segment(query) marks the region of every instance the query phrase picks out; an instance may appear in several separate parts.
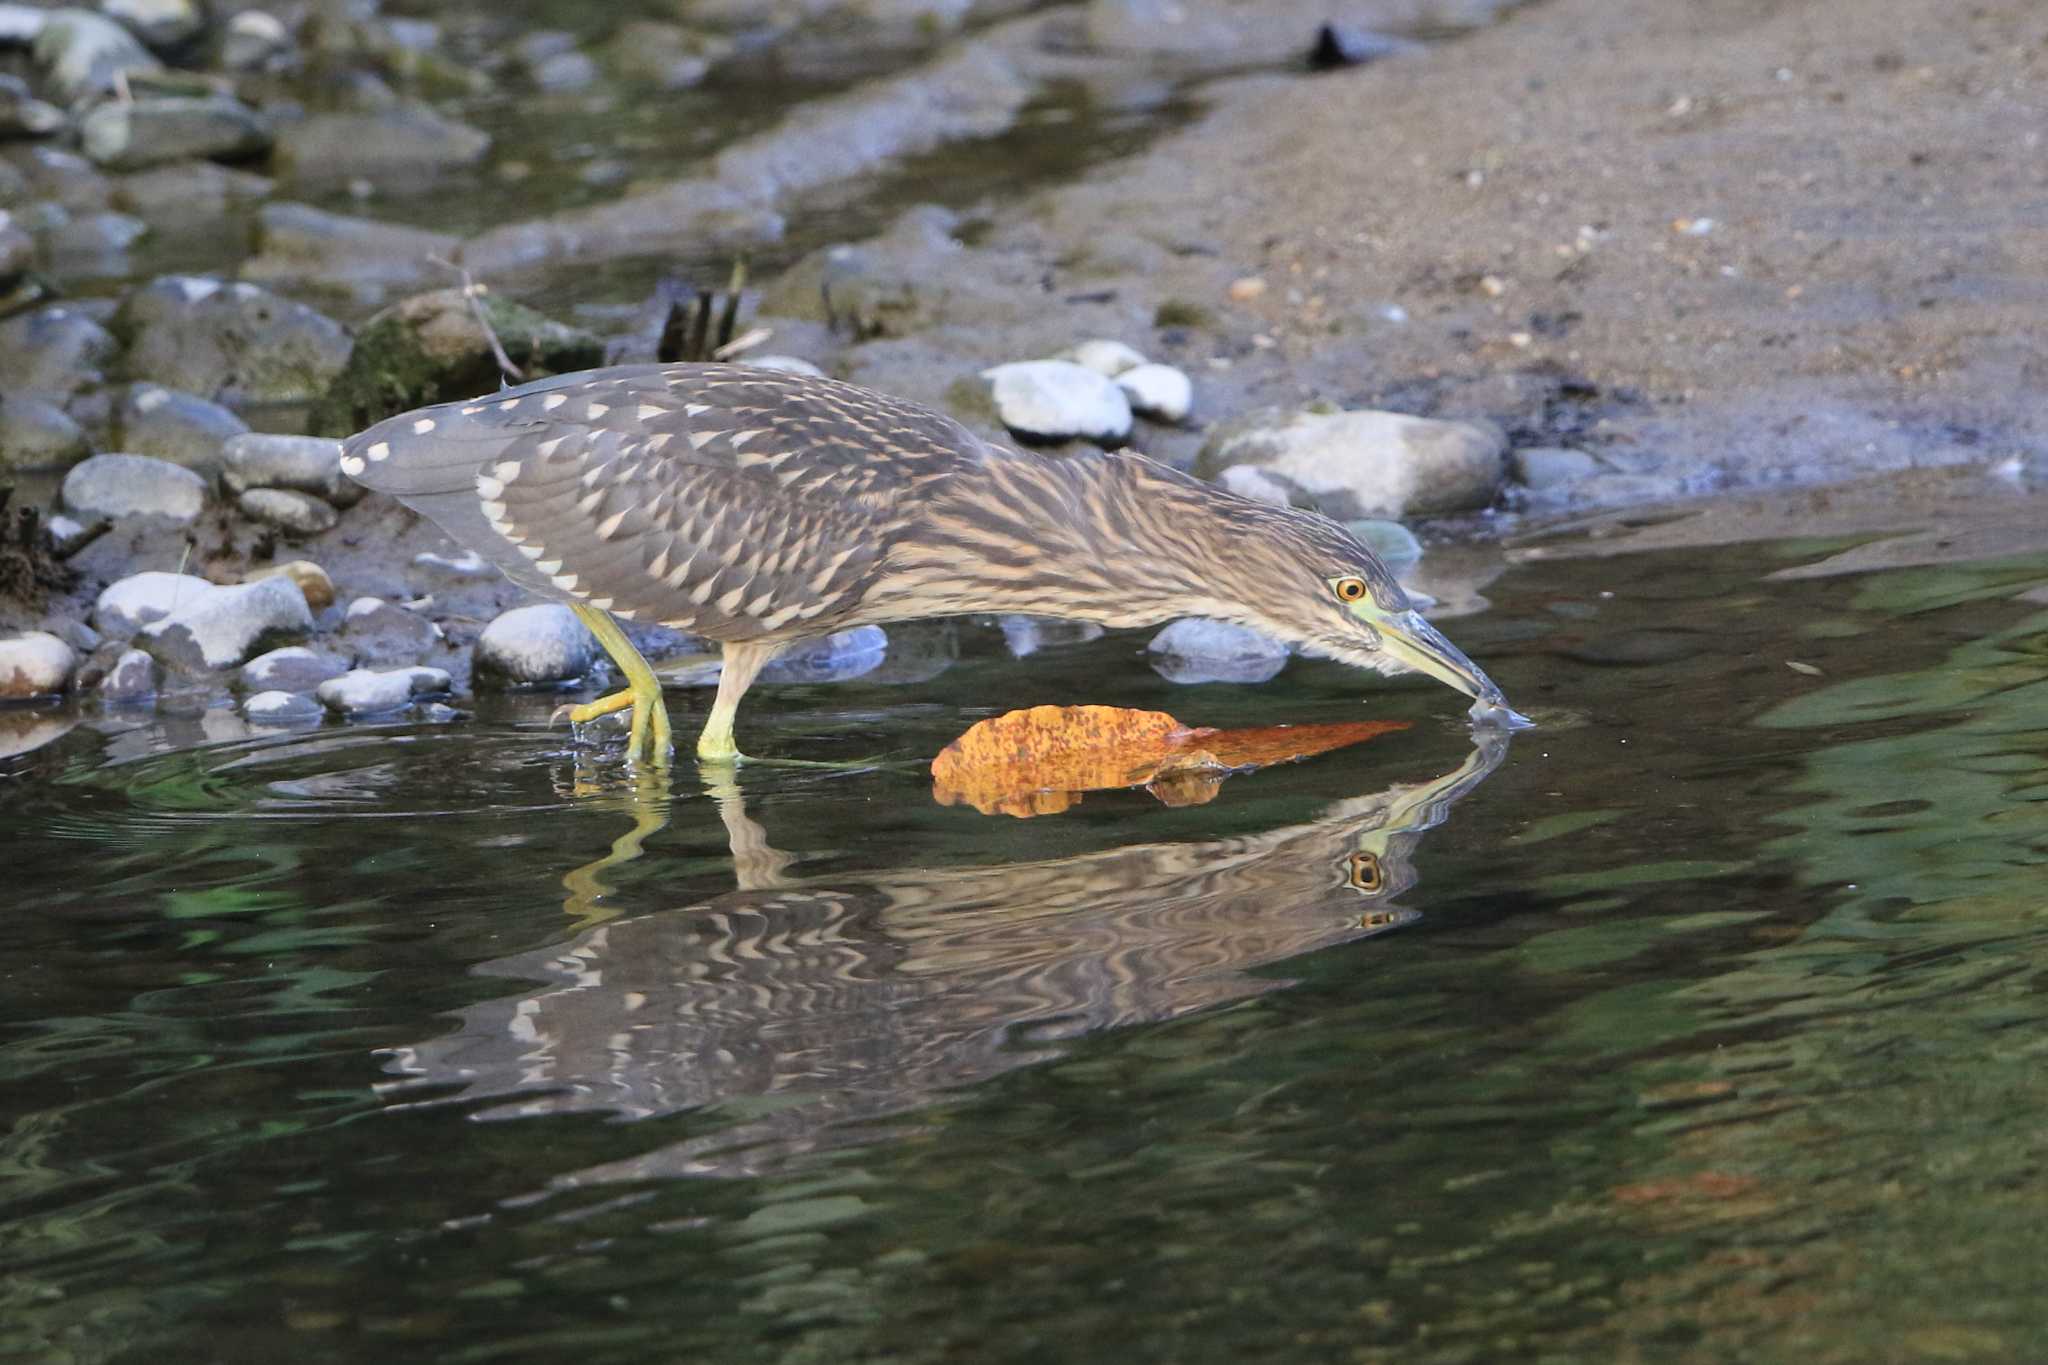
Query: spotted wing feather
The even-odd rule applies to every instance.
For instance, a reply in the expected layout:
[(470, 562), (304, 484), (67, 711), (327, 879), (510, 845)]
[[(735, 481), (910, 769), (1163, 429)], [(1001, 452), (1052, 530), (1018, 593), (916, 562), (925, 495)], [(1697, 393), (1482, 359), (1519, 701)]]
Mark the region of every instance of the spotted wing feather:
[(914, 405), (837, 382), (731, 365), (627, 366), (552, 379), (466, 403), (446, 404), (387, 420), (346, 443), (343, 468), (359, 481), (402, 499), (530, 588), (553, 597), (590, 603), (629, 619), (664, 622), (729, 641), (815, 634), (853, 616), (897, 538), (915, 521), (929, 486), (983, 456), (981, 442), (949, 419)]

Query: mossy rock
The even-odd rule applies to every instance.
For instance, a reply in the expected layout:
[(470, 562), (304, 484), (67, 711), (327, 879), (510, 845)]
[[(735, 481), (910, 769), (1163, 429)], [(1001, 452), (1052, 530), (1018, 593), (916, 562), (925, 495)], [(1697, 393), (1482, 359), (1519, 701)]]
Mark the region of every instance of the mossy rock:
[[(309, 415), (311, 434), (339, 437), (349, 435), (389, 416), (421, 406), (487, 394), (499, 389), (501, 372), (467, 298), (459, 288), (411, 296), (373, 316), (359, 330), (350, 360)], [(595, 335), (555, 321), (517, 302), (485, 294), (478, 301), (509, 358), (531, 379), (599, 366), (603, 361), (603, 344)]]

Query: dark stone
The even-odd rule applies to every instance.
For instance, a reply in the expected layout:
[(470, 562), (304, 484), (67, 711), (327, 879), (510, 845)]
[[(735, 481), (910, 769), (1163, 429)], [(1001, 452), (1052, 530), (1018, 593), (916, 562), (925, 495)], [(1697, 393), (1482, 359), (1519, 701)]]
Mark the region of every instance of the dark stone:
[[(309, 430), (318, 435), (347, 436), (388, 416), (423, 405), (489, 393), (498, 389), (501, 373), (468, 300), (458, 288), (409, 297), (375, 315), (360, 329), (352, 356), (309, 416)], [(478, 300), (508, 355), (530, 378), (594, 367), (603, 363), (603, 344), (588, 332), (561, 324), (510, 300), (486, 293)]]

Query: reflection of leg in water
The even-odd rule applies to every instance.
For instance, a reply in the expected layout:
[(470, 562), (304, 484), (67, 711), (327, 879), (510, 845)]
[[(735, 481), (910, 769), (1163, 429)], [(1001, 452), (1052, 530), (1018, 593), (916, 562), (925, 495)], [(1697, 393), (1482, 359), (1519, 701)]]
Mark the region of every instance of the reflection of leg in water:
[[(623, 797), (633, 820), (633, 828), (615, 840), (606, 854), (563, 875), (562, 884), (567, 893), (563, 911), (574, 919), (573, 930), (582, 931), (615, 917), (620, 912), (604, 904), (610, 892), (601, 874), (640, 857), (646, 839), (666, 826), (670, 817), (671, 793), (669, 771), (664, 768), (635, 769), (622, 792), (614, 783), (605, 789)], [(593, 788), (579, 778), (574, 789), (579, 796), (592, 794)]]
[(775, 889), (793, 884), (786, 872), (797, 857), (769, 846), (765, 829), (746, 813), (744, 796), (730, 771), (707, 770), (706, 792), (714, 798), (727, 830), (735, 871), (737, 889), (742, 891)]

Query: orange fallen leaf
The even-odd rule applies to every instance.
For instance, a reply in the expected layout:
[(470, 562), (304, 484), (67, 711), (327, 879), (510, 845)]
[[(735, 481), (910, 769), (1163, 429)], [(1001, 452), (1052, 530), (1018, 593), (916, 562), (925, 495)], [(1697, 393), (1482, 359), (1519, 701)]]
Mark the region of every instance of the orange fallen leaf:
[(1366, 722), (1269, 727), (1231, 731), (1185, 726), (1168, 713), (1101, 706), (1040, 706), (981, 721), (948, 745), (933, 761), (934, 797), (942, 804), (967, 803), (986, 813), (1006, 813), (1022, 818), (1068, 809), (1084, 791), (1145, 786), (1168, 805), (1199, 805), (1213, 799), (1226, 773), (1310, 756), (1405, 728), (1402, 722)]

